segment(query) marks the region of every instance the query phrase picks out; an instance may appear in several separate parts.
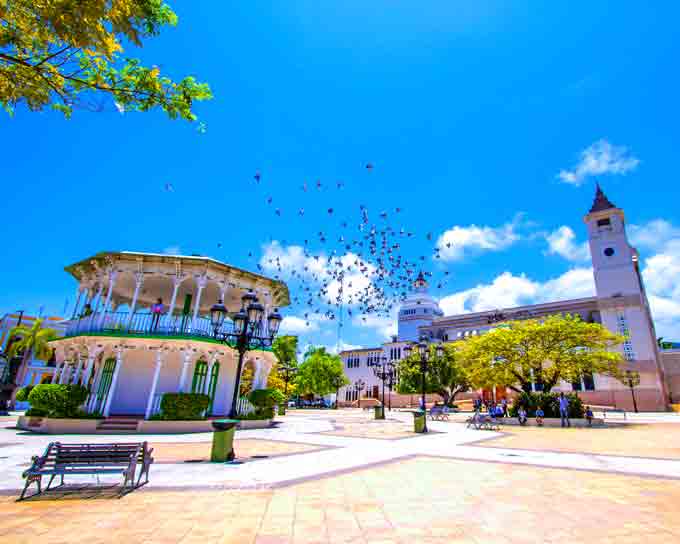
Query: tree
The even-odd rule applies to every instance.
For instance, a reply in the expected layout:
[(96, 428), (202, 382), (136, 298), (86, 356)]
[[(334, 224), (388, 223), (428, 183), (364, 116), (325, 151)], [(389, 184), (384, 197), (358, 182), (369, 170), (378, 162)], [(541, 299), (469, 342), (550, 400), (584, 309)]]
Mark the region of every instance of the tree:
[(328, 353), (324, 347), (314, 347), (309, 349), (305, 355), (305, 359), (299, 366), (295, 382), (298, 392), (303, 395), (315, 394), (321, 396), (335, 392), (342, 386), (349, 384), (349, 381), (344, 374), (342, 361), (339, 356)]
[(580, 380), (582, 376), (597, 373), (616, 376), (620, 374), (619, 366), (623, 360), (621, 353), (612, 350), (623, 342), (623, 338), (612, 333), (600, 324), (582, 321), (579, 315), (551, 315), (541, 321), (533, 319), (508, 322), (482, 335), (470, 337), (463, 342), (461, 353), (469, 370), (469, 380), (474, 387), (504, 386), (517, 391), (531, 392), (531, 383), (543, 384), (544, 391), (549, 391), (561, 380), (572, 382)]
[[(31, 326), (23, 325), (19, 325), (12, 328), (9, 334), (10, 339), (16, 337), (9, 348), (7, 355), (7, 360), (9, 361), (20, 353), (24, 354), (16, 374), (15, 383), (19, 387), (23, 382), (30, 362), (32, 358), (36, 358), (48, 361), (52, 355), (53, 349), (48, 343), (57, 338), (57, 334), (55, 330), (51, 328), (43, 328), (44, 319), (36, 319)], [(12, 400), (14, 400), (17, 391), (16, 387), (12, 395)]]
[(288, 397), (295, 394), (295, 388), (294, 375), (298, 367), (297, 354), (297, 349), (298, 337), (285, 335), (275, 338), (272, 349), (277, 359), (276, 363), (272, 368), (268, 377), (267, 387), (277, 389), (283, 393)]
[[(469, 382), (466, 368), (457, 343), (444, 344), (444, 354), (441, 358), (435, 356), (435, 347), (430, 345), (430, 361), (426, 375), (425, 389), (427, 393), (440, 395), (447, 406), (452, 404), (458, 394), (469, 389)], [(398, 385), (398, 392), (404, 394), (421, 393), (421, 372), (417, 353), (408, 358), (401, 361), (398, 365), (399, 380)]]
[(247, 396), (252, 389), (254, 381), (255, 369), (254, 364), (249, 361), (243, 368), (241, 375), (241, 378), (239, 382), (239, 394), (243, 397)]
[(620, 379), (630, 390), (632, 398), (634, 410), (635, 413), (638, 413), (638, 409), (634, 389), (640, 385), (640, 372), (632, 370), (627, 370), (621, 375)]
[(76, 2), (64, 0), (0, 0), (0, 103), (11, 115), (17, 105), (23, 103), (32, 111), (39, 111), (49, 106), (62, 112), (67, 118), (71, 116), (74, 106), (93, 105), (92, 99), (108, 97), (120, 111), (145, 111), (160, 107), (171, 119), (180, 118), (192, 121), (197, 119), (192, 110), (194, 101), (212, 98), (209, 86), (189, 76), (176, 83), (162, 74), (158, 66), (144, 67), (138, 59), (121, 57), (124, 41), (140, 47), (145, 39), (158, 35), (162, 27), (177, 25), (177, 15), (161, 0), (80, 0)]

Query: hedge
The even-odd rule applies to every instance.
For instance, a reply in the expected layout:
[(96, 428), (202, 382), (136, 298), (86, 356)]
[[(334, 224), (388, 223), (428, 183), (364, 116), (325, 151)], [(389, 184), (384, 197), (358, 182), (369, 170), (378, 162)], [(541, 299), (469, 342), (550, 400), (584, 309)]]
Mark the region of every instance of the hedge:
[(251, 391), (248, 396), (249, 402), (256, 408), (260, 410), (267, 408), (272, 408), (276, 405), (284, 404), (286, 400), (284, 394), (277, 389), (270, 388), (268, 389), (259, 389)]
[[(510, 416), (516, 417), (520, 406), (524, 407), (529, 417), (534, 417), (536, 409), (540, 406), (543, 410), (546, 418), (560, 418), (559, 405), (559, 393), (551, 392), (530, 393), (522, 392), (517, 398), (510, 409)], [(564, 394), (569, 400), (569, 418), (582, 418), (584, 415), (584, 409), (583, 402), (577, 394), (573, 393)]]
[(44, 413), (49, 417), (68, 418), (78, 417), (80, 406), (87, 400), (88, 394), (88, 389), (80, 385), (68, 384), (42, 384), (34, 387), (28, 396), (28, 400), (34, 410)]
[(19, 402), (24, 402), (28, 401), (28, 397), (33, 388), (32, 384), (27, 386), (19, 388), (15, 397), (15, 400)]
[(208, 395), (196, 393), (165, 393), (162, 398), (161, 403), (161, 419), (166, 420), (198, 420), (205, 419), (204, 413), (207, 409), (210, 403), (210, 398)]

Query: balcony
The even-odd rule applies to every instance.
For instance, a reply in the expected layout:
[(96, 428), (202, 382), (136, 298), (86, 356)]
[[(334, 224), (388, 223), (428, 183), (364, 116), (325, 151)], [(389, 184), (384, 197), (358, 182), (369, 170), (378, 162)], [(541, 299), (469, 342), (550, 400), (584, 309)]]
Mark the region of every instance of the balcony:
[(79, 319), (70, 321), (66, 328), (64, 336), (69, 337), (88, 335), (95, 336), (183, 339), (198, 339), (209, 341), (218, 342), (217, 338), (222, 338), (233, 333), (231, 321), (226, 321), (218, 331), (216, 335), (209, 318), (198, 317), (194, 320), (189, 315), (163, 315), (156, 319), (152, 313), (144, 313), (134, 314), (131, 319), (129, 312), (108, 312), (104, 314), (98, 312)]

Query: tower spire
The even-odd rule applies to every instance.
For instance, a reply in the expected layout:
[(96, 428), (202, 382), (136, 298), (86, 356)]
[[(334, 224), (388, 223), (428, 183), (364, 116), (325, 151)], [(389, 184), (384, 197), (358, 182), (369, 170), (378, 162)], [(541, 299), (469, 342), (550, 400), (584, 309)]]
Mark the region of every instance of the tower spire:
[(598, 182), (596, 182), (596, 191), (593, 203), (589, 213), (590, 213), (617, 208), (607, 197), (602, 190)]

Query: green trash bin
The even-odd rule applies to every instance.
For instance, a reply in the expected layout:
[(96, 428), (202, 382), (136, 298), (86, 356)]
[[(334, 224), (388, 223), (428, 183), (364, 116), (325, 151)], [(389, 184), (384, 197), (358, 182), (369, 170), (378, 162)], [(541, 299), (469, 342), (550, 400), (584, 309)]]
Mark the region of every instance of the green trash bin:
[(425, 421), (426, 415), (424, 411), (415, 411), (411, 413), (413, 413), (414, 419), (414, 433), (424, 433), (425, 429)]
[(233, 443), (236, 427), (238, 421), (229, 419), (212, 420), (212, 425), (214, 429), (211, 456), (211, 462), (222, 462), (233, 461), (235, 458), (235, 453), (233, 447)]
[(374, 409), (374, 418), (377, 419), (385, 419), (384, 408), (384, 407), (380, 405), (381, 406), (375, 406)]

